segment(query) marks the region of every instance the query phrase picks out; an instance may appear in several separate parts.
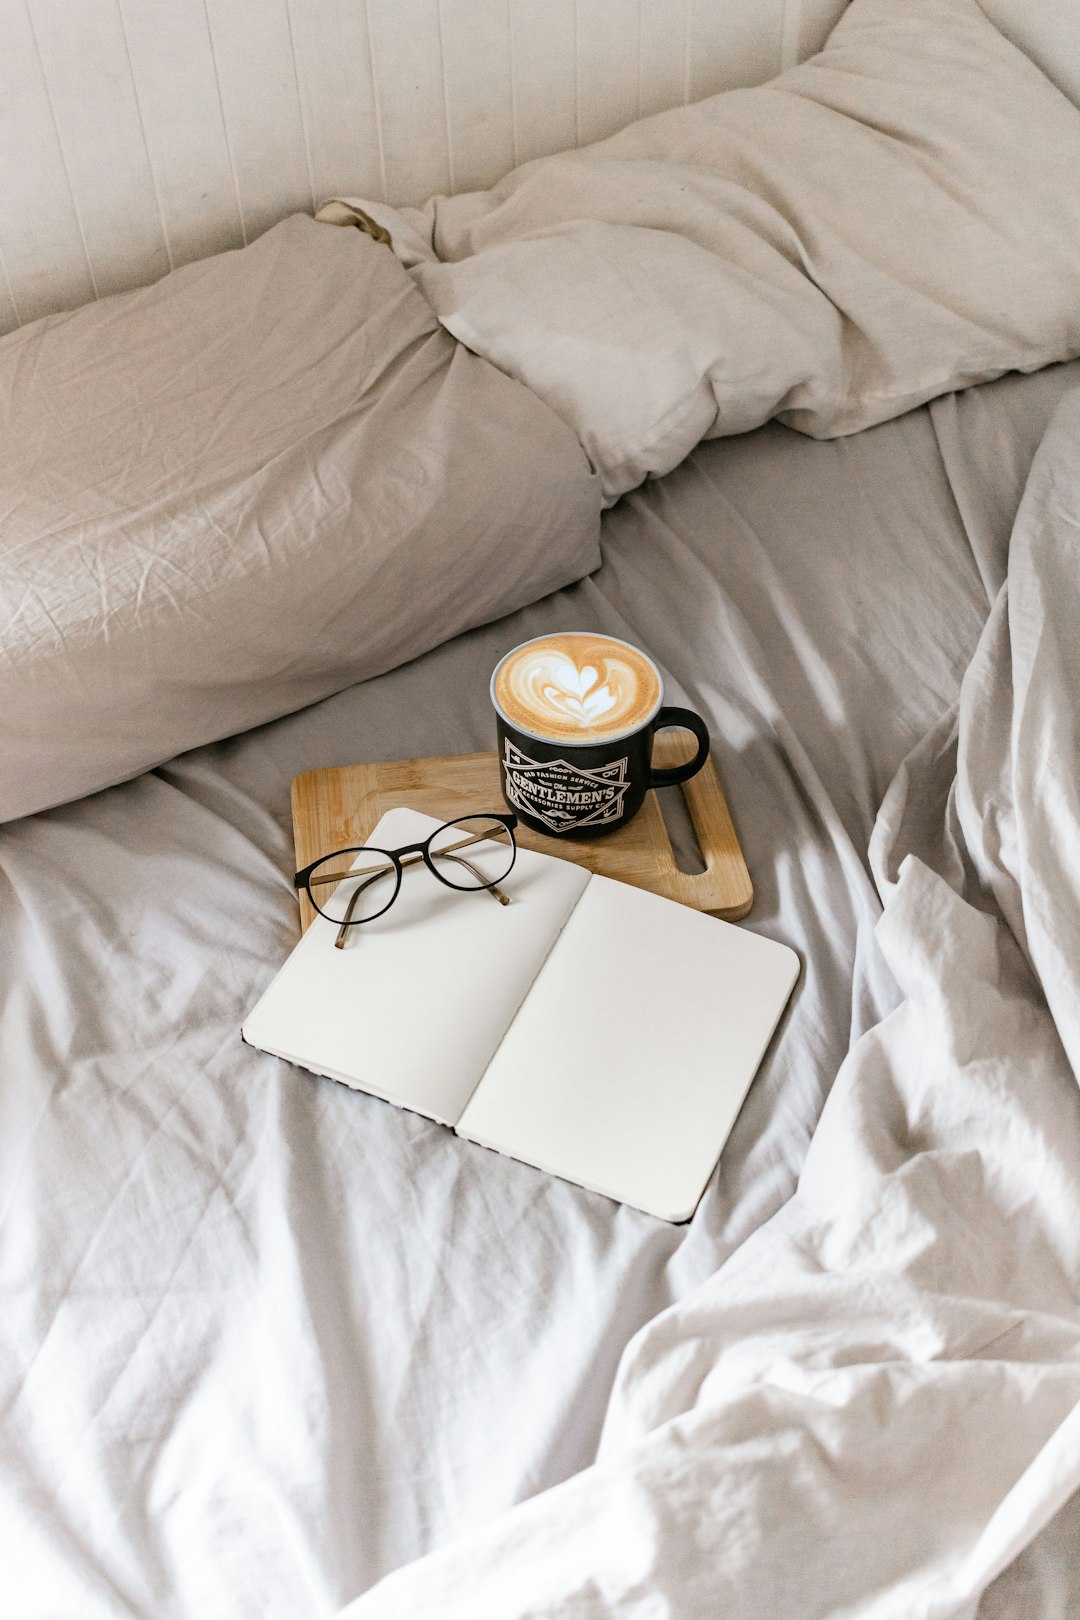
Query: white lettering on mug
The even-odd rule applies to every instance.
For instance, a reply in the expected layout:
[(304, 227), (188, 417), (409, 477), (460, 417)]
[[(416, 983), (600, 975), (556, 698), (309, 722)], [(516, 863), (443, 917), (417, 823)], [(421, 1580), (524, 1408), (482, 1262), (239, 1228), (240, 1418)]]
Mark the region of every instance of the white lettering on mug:
[(506, 797), (513, 806), (541, 822), (554, 833), (571, 833), (578, 829), (604, 825), (621, 819), (625, 795), (630, 784), (627, 779), (628, 758), (624, 757), (593, 769), (577, 767), (562, 758), (551, 761), (539, 761), (531, 758), (506, 738), (504, 742), (504, 758)]

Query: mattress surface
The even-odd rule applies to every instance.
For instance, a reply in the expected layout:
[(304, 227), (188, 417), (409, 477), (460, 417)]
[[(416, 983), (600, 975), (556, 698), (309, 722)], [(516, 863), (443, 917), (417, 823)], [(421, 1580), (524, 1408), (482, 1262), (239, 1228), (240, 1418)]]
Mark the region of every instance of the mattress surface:
[[(0, 1157), (2, 1161), (0, 1518), (9, 1550), (0, 1615), (292, 1617), (330, 1613), (386, 1573), (591, 1462), (620, 1352), (638, 1327), (701, 1281), (790, 1196), (825, 1095), (851, 1040), (893, 1007), (898, 993), (872, 937), (880, 909), (865, 853), (876, 810), (905, 753), (951, 704), (1002, 575), (1009, 532), (1029, 464), (1056, 399), (1080, 380), (1080, 362), (954, 396), (856, 437), (819, 444), (779, 426), (702, 447), (676, 472), (626, 499), (606, 516), (603, 568), (588, 580), (381, 678), (80, 803), (9, 825), (0, 840)], [(469, 1145), (425, 1121), (245, 1049), (238, 1027), (296, 938), (288, 783), (317, 765), (488, 748), (494, 742), (486, 679), (504, 650), (551, 629), (592, 628), (641, 643), (666, 670), (669, 697), (705, 714), (757, 893), (746, 926), (796, 947), (805, 972), (693, 1222), (675, 1229)]]

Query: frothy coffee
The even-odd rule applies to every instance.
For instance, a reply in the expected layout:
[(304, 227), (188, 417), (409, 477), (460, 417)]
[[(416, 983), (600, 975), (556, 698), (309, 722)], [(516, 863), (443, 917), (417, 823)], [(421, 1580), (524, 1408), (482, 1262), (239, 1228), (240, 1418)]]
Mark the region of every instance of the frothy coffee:
[(652, 718), (661, 703), (662, 691), (659, 674), (647, 656), (625, 642), (596, 634), (570, 632), (539, 638), (514, 649), (497, 667), (492, 684), (495, 703), (510, 723), (535, 736), (584, 744), (632, 732)]

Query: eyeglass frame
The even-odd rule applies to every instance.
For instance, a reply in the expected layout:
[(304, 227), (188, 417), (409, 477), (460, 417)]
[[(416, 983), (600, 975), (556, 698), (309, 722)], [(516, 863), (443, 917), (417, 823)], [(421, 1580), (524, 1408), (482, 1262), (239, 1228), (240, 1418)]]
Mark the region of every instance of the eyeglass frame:
[[(369, 852), (384, 856), (392, 863), (395, 873), (395, 888), (385, 906), (368, 917), (352, 918), (350, 914), (353, 906), (368, 884), (359, 885), (348, 902), (345, 918), (340, 922), (334, 944), (339, 949), (344, 947), (348, 929), (382, 917), (395, 902), (400, 892), (404, 868), (422, 861), (436, 879), (455, 892), (465, 893), (489, 891), (502, 906), (511, 902), (498, 886), (509, 876), (516, 861), (518, 847), (514, 832), (519, 818), (511, 812), (474, 812), (464, 814), (441, 824), (424, 840), (389, 850), (370, 845), (346, 847), (324, 854), (293, 875), (293, 887), (307, 893), (309, 901), (318, 915), (333, 923), (338, 920), (328, 917), (318, 905), (311, 891), (311, 879), (317, 868), (339, 856)], [(510, 864), (495, 882), (484, 881), (468, 886), (454, 884), (436, 868), (431, 856), (430, 845), (439, 834), (464, 822), (484, 818), (499, 823), (508, 832), (512, 852)], [(483, 841), (483, 835), (478, 834), (437, 853), (458, 860), (477, 876), (482, 876), (474, 866), (454, 851)], [(324, 881), (338, 884), (350, 877), (363, 876), (370, 870), (369, 883), (385, 869), (361, 869), (326, 875)]]

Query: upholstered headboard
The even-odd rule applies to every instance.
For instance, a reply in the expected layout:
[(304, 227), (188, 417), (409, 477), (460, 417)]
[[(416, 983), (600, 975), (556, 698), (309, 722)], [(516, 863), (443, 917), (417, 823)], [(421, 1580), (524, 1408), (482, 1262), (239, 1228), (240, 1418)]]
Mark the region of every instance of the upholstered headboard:
[(761, 82), (819, 47), (847, 0), (76, 0), (14, 0), (0, 9), (0, 330), (159, 277), (174, 266), (253, 239), (286, 213), (312, 209), (333, 193), (372, 195), (398, 204), (487, 185), (521, 160), (599, 138), (642, 114), (741, 84)]

